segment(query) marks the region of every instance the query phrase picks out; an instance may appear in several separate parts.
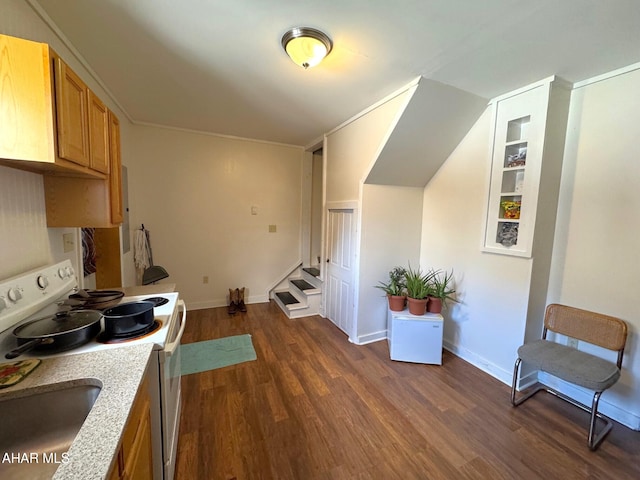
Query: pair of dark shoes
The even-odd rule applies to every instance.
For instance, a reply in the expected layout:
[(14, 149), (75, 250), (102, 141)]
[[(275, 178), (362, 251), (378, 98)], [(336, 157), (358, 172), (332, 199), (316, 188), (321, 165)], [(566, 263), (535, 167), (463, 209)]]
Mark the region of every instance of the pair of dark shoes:
[(247, 311), (247, 309), (244, 301), (245, 287), (241, 287), (243, 288), (229, 289), (229, 299), (228, 314), (232, 315), (239, 311), (243, 313)]

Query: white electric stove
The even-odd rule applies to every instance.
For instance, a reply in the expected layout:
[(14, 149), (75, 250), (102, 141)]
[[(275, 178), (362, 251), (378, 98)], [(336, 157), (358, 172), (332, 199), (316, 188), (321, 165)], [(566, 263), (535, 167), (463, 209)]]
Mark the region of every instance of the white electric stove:
[[(157, 304), (161, 296), (163, 303), (154, 307), (154, 317), (157, 328), (137, 338), (115, 339), (104, 338), (104, 321), (101, 320), (101, 333), (86, 343), (69, 350), (34, 349), (18, 356), (14, 361), (29, 358), (39, 358), (44, 359), (55, 356), (72, 355), (119, 347), (142, 342), (154, 344), (154, 350), (148, 373), (151, 389), (152, 440), (154, 447), (154, 478), (172, 480), (174, 475), (181, 404), (180, 341), (186, 325), (186, 307), (177, 292), (160, 294), (124, 297), (120, 299), (120, 303), (143, 300), (153, 298)], [(13, 332), (17, 326), (35, 319), (52, 316), (68, 307), (62, 304), (70, 295), (78, 291), (77, 277), (70, 261), (65, 261), (36, 269), (0, 282), (0, 363), (6, 362), (5, 355), (18, 346), (18, 341)]]

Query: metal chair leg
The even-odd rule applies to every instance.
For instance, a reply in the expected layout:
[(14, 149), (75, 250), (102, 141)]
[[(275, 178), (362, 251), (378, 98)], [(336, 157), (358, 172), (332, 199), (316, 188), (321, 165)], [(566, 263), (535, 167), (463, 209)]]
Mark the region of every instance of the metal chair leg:
[[(597, 412), (599, 402), (602, 392), (595, 392), (592, 403), (590, 423), (588, 439), (588, 446), (592, 451), (596, 450), (605, 437), (611, 431), (613, 424), (607, 418)], [(596, 421), (599, 417), (605, 424), (605, 425), (598, 435), (595, 434), (596, 426)]]
[(516, 399), (516, 392), (517, 382), (521, 365), (522, 360), (518, 357), (514, 366), (511, 394), (511, 402), (512, 406), (516, 407), (540, 391), (547, 389), (542, 385), (538, 385), (535, 387), (531, 387), (531, 390), (521, 396), (520, 398)]
[[(590, 413), (590, 420), (588, 438), (588, 446), (592, 451), (596, 450), (611, 430), (613, 425), (611, 421), (598, 412), (598, 406), (600, 398), (603, 392), (595, 392), (590, 409), (585, 405), (552, 388), (540, 384), (535, 387), (531, 387), (531, 389), (518, 398), (516, 398), (516, 388), (522, 361), (519, 357), (515, 363), (514, 368), (510, 400), (512, 405), (516, 407), (540, 391), (544, 390), (553, 395), (589, 413)], [(601, 420), (606, 424), (597, 435), (596, 428), (597, 419)]]
[(512, 383), (511, 396), (511, 403), (513, 406), (517, 406), (515, 398), (516, 394), (516, 387), (518, 375), (519, 368), (521, 363), (521, 359), (517, 357), (516, 363), (515, 361)]

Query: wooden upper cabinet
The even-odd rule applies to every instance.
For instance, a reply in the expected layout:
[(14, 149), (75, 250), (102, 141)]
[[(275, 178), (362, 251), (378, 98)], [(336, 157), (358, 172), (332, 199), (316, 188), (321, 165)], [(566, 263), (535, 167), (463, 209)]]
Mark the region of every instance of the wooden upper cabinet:
[(54, 132), (52, 114), (53, 104), (52, 85), (49, 61), (49, 49), (47, 45), (0, 34), (0, 159), (20, 165), (30, 162), (53, 162), (55, 157), (53, 136)]
[(123, 218), (119, 121), (99, 97), (92, 92), (81, 78), (48, 45), (0, 34), (0, 164), (31, 171), (43, 173), (48, 227), (92, 227), (109, 228), (119, 225)]
[(110, 170), (110, 155), (109, 132), (109, 112), (105, 104), (90, 90), (88, 90), (88, 126), (90, 153), (90, 167), (95, 170), (108, 174)]
[(111, 220), (113, 224), (120, 224), (123, 220), (122, 180), (121, 148), (120, 139), (120, 124), (118, 119), (114, 113), (110, 111), (108, 113), (108, 122), (110, 166), (110, 184), (109, 188), (110, 194)]
[(108, 144), (109, 150), (107, 155), (110, 161), (109, 174), (106, 179), (83, 178), (70, 176), (56, 175), (44, 175), (45, 201), (48, 227), (84, 227), (107, 228), (118, 226), (123, 220), (122, 182), (121, 173), (120, 126), (118, 119), (112, 112), (107, 109), (108, 121)]
[(58, 154), (60, 158), (85, 166), (90, 166), (90, 153), (88, 117), (87, 113), (89, 89), (79, 76), (58, 57), (54, 61), (55, 69), (56, 105), (57, 125)]

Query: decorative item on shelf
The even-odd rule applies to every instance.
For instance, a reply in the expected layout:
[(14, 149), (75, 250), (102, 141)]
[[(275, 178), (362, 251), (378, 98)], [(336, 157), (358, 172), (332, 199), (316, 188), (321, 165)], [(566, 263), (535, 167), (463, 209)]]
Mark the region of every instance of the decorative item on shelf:
[(510, 247), (517, 244), (518, 234), (518, 224), (516, 223), (500, 222), (498, 225), (498, 230), (496, 238), (496, 242), (501, 244), (506, 247)]
[(503, 210), (503, 218), (508, 219), (519, 219), (520, 217), (521, 201), (505, 201), (507, 200), (501, 202), (501, 206)]
[(406, 298), (405, 289), (405, 278), (406, 270), (402, 267), (396, 265), (389, 273), (389, 281), (385, 283), (386, 282), (379, 281), (379, 285), (374, 286), (385, 292), (387, 296), (389, 304), (389, 309), (393, 311), (400, 311), (404, 310)]
[(518, 153), (509, 155), (507, 157), (507, 167), (510, 168), (514, 167), (523, 166), (526, 164), (527, 150), (526, 148), (522, 148)]
[(407, 295), (407, 301), (409, 308), (409, 312), (414, 315), (422, 315), (426, 312), (426, 308), (428, 300), (430, 282), (435, 272), (430, 270), (427, 274), (424, 274), (420, 268), (412, 269), (410, 263), (405, 274), (405, 280)]
[(446, 307), (447, 301), (457, 301), (452, 295), (456, 292), (453, 288), (453, 270), (450, 271), (452, 272), (436, 270), (432, 270), (432, 274), (429, 283), (429, 300), (427, 306), (427, 311), (431, 313), (441, 313), (443, 307)]

